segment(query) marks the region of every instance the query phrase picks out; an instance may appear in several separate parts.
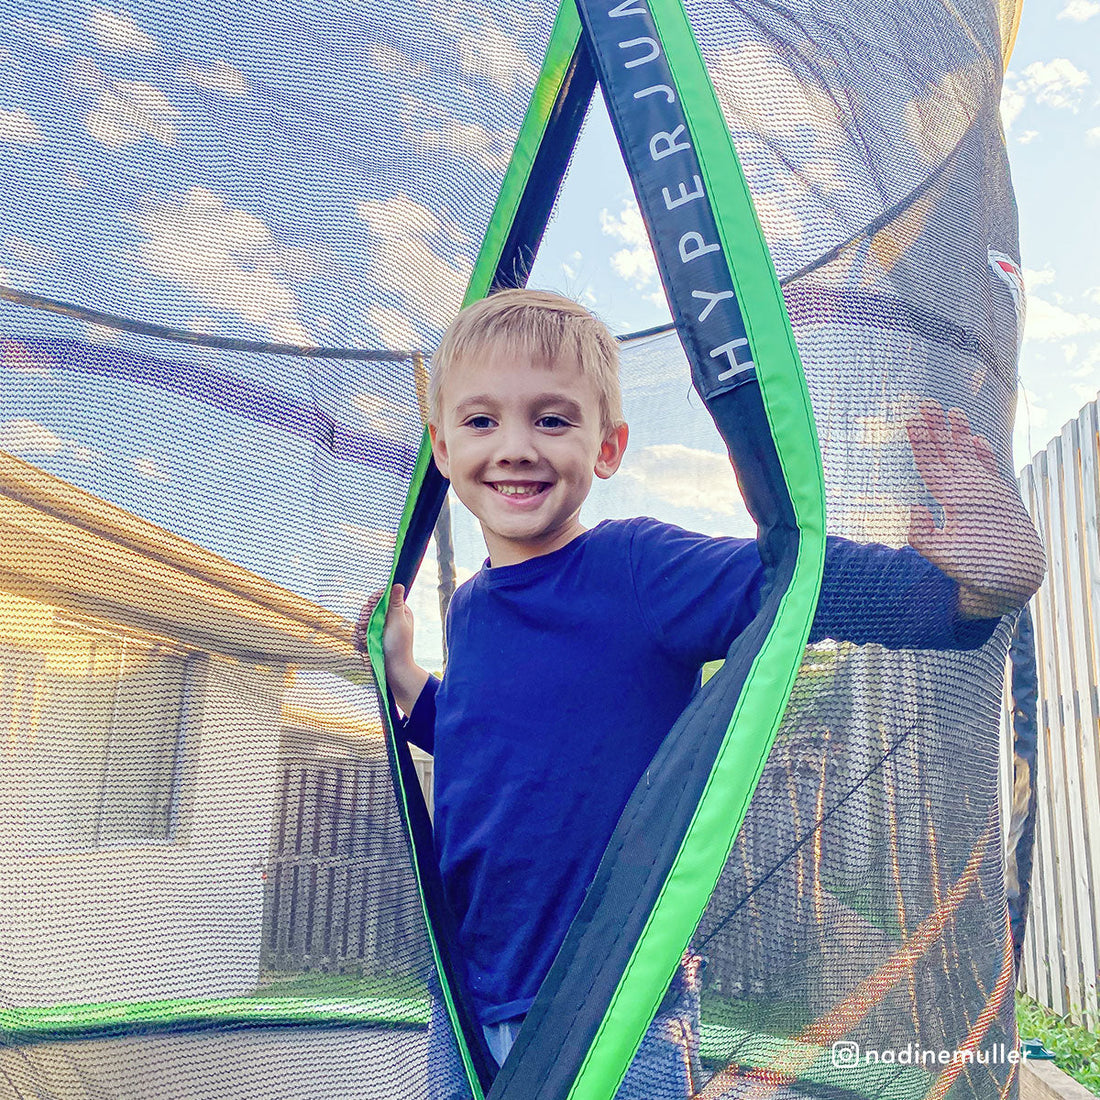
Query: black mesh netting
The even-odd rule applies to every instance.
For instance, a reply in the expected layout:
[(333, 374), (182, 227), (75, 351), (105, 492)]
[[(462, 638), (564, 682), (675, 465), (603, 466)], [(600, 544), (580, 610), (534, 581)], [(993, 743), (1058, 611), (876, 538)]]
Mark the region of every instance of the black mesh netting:
[[(470, 1095), (445, 1007), (372, 685), (352, 644), (352, 626), (365, 600), (385, 583), (422, 430), (423, 358), (459, 305), (546, 48), (554, 6), (306, 5), (221, 8), (153, 2), (3, 6), (5, 96), (0, 108), (0, 280), (4, 295), (0, 334), (0, 1097), (417, 1097)], [(354, 350), (328, 358), (233, 349), (238, 342)], [(148, 326), (186, 330), (209, 346), (155, 338)], [(429, 788), (432, 762), (421, 754), (415, 768)]]
[[(651, 1071), (649, 1096), (762, 1097), (790, 1095), (1003, 1096), (1013, 1086), (1014, 1002), (996, 805), (998, 725), (1007, 630), (1004, 626), (976, 653), (890, 652), (879, 647), (823, 642), (808, 649), (784, 721), (748, 814), (662, 1010), (666, 1040), (679, 1051), (679, 1073)], [(686, 4), (777, 263), (811, 394), (824, 458), (830, 534), (900, 546), (908, 540), (911, 507), (931, 501), (915, 467), (905, 424), (924, 400), (964, 410), (974, 431), (988, 438), (1008, 479), (1018, 326), (1016, 221), (997, 109), (1004, 44), (1012, 6), (909, 4)], [(635, 1060), (639, 1074), (660, 1061), (644, 1045)], [(692, 1026), (692, 999), (701, 999), (701, 1031)]]
[[(0, 374), (0, 1097), (424, 1097), (465, 1094), (374, 699), (350, 640), (357, 609), (385, 580), (420, 434), (424, 367), (419, 356), (308, 358), (175, 343), (111, 327), (110, 316), (229, 339), (311, 347), (430, 349), (459, 302), (544, 51), (554, 5), (269, 6), (219, 11), (151, 2), (126, 7), (10, 5), (0, 160), (5, 237), (0, 282), (15, 295), (78, 305), (81, 317), (4, 305)], [(802, 1093), (916, 1098), (1007, 1093), (1012, 1066), (990, 1054), (1015, 1040), (995, 799), (997, 718), (1006, 633), (974, 653), (900, 653), (827, 641), (808, 650), (784, 723), (744, 825), (664, 1007), (667, 1027), (636, 1072), (650, 1099)], [(686, 6), (739, 151), (786, 294), (822, 440), (831, 533), (902, 546), (912, 504), (927, 503), (903, 426), (924, 398), (964, 410), (1008, 472), (1017, 333), (1015, 219), (995, 104), (1012, 5), (690, 3)], [(694, 395), (674, 336), (628, 346), (622, 369), (632, 448), (620, 474), (594, 494), (584, 520), (651, 513), (714, 533), (751, 534), (720, 440)], [(459, 580), (484, 557), (468, 517), (455, 513)], [(895, 1058), (849, 1062), (838, 1041)], [(421, 645), (438, 644), (438, 629), (421, 613)], [(960, 1049), (986, 1058), (929, 1063)], [(430, 788), (431, 760), (416, 759), (421, 782)]]

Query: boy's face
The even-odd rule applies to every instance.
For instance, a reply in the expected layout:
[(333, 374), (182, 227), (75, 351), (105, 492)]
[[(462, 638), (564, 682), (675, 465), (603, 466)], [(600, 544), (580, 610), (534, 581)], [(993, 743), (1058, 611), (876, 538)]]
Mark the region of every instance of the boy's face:
[(603, 431), (597, 389), (572, 359), (544, 366), (516, 360), (504, 352), (488, 348), (482, 355), (451, 365), (440, 395), (440, 423), (428, 425), (437, 466), (450, 481), (461, 502), (480, 520), (492, 566), (514, 564), (561, 548), (582, 532), (578, 514), (595, 477), (608, 478), (618, 469), (627, 440), (627, 426)]

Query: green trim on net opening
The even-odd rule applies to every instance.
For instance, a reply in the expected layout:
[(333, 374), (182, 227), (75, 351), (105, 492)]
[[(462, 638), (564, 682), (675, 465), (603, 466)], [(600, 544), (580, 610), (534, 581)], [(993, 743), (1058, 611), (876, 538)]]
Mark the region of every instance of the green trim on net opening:
[[(563, 0), (559, 7), (542, 66), (475, 263), (463, 301), (463, 307), (488, 295), (548, 124), (579, 43), (581, 26), (573, 0)], [(372, 670), (378, 684), (386, 684), (382, 643), (383, 628), (397, 562), (409, 530), (415, 504), (430, 465), (431, 453), (430, 439), (425, 429), (397, 534), (390, 577), (384, 597), (375, 608), (368, 625), (367, 646)], [(483, 1095), (457, 1017), (454, 1000), (445, 977), (424, 896), (423, 885), (417, 871), (417, 883), (435, 963), (449, 1015), (470, 1086), (476, 1100), (482, 1100)], [(411, 829), (408, 816), (408, 793), (404, 788), (398, 769), (394, 769), (400, 806), (407, 832)], [(387, 736), (392, 739), (394, 734), (387, 724)]]
[[(51, 1041), (79, 1041), (161, 1031), (213, 1030), (222, 1027), (306, 1026), (375, 1027), (424, 1031), (429, 1025), (430, 1002), (423, 998), (353, 998), (340, 1001), (298, 997), (234, 997), (230, 998), (180, 998), (131, 1003), (114, 1002), (0, 1010), (0, 1044), (13, 1045)], [(809, 1065), (800, 1079), (880, 1100), (917, 1100), (925, 1094), (933, 1077), (919, 1068), (880, 1064), (845, 1068), (832, 1065), (830, 1049), (809, 1046), (790, 1039), (719, 1025), (703, 1024), (699, 1055), (705, 1060), (736, 1063), (747, 1070), (766, 1067), (794, 1053)]]
[(615, 1094), (670, 982), (681, 954), (696, 929), (739, 830), (782, 719), (814, 616), (824, 562), (825, 536), (824, 481), (816, 430), (801, 364), (776, 274), (722, 111), (680, 0), (650, 0), (649, 9), (670, 67), (734, 279), (769, 424), (801, 535), (794, 573), (771, 630), (752, 665), (702, 797), (667, 880), (569, 1094), (569, 1100), (607, 1100)]
[(334, 1000), (300, 997), (164, 998), (131, 1003), (109, 1002), (44, 1007), (0, 1009), (0, 1043), (6, 1044), (98, 1038), (159, 1030), (181, 1030), (236, 1026), (307, 1026), (356, 1025), (422, 1029), (428, 1026), (430, 1002), (423, 998), (410, 999), (377, 997)]

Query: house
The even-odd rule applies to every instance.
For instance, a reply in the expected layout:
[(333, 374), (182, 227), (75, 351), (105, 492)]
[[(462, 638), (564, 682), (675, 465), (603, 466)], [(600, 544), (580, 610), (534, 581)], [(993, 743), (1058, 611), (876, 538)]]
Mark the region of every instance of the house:
[[(286, 891), (276, 899), (277, 869), (332, 852), (318, 831), (338, 817), (359, 839), (358, 855), (339, 857), (359, 875), (359, 901), (410, 875), (373, 693), (342, 678), (360, 666), (348, 621), (174, 534), (0, 451), (0, 1009), (234, 995), (253, 993), (271, 966), (350, 970), (370, 964), (367, 944), (359, 951), (359, 914), (347, 889), (320, 932), (287, 931)], [(371, 802), (313, 789), (314, 816), (297, 812), (297, 832), (286, 830), (296, 776), (318, 774), (340, 761), (351, 783), (374, 785)], [(420, 920), (415, 892), (402, 889), (396, 911), (409, 921)], [(294, 873), (332, 901), (316, 860), (309, 874)], [(358, 921), (355, 936), (332, 932), (336, 918)], [(342, 950), (338, 961), (309, 946), (313, 942)], [(420, 753), (420, 774), (430, 779), (430, 761)]]

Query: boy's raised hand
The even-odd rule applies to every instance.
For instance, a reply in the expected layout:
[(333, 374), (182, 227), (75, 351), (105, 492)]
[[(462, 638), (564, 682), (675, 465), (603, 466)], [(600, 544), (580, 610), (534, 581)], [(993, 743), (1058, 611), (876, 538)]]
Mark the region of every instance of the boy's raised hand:
[(1045, 570), (1045, 556), (1039, 537), (1014, 485), (1002, 476), (987, 440), (972, 433), (965, 414), (957, 408), (946, 414), (940, 405), (927, 401), (906, 425), (919, 475), (944, 512), (944, 524), (937, 529), (930, 509), (919, 505), (911, 510), (909, 542), (922, 555), (959, 583), (959, 611), (963, 618), (997, 617), (1023, 606), (1039, 587)]
[[(405, 714), (409, 714), (427, 679), (429, 674), (417, 665), (413, 656), (414, 624), (413, 616), (404, 599), (405, 587), (396, 583), (392, 588), (383, 633), (383, 645), (387, 682), (399, 707)], [(381, 589), (371, 595), (362, 608), (354, 633), (354, 644), (360, 652), (364, 665), (369, 668), (366, 642), (369, 619), (385, 591)]]

